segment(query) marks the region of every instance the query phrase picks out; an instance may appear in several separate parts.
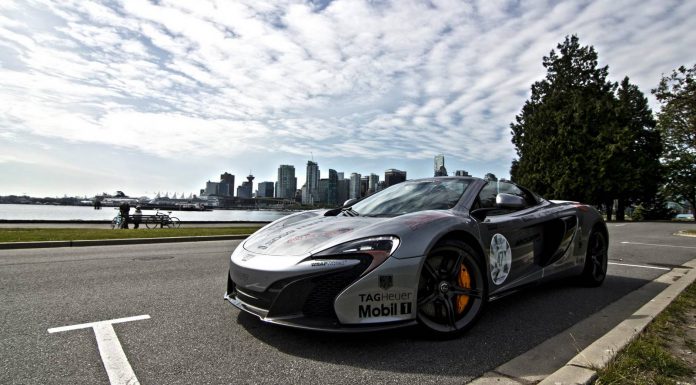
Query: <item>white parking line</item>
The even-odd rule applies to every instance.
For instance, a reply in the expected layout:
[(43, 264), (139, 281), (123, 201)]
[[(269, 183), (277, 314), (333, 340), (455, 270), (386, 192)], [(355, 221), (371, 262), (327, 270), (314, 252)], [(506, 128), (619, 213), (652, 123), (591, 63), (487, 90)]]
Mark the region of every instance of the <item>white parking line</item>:
[(654, 244), (647, 243), (631, 242), (624, 241), (619, 243), (623, 244), (644, 245), (650, 246), (667, 247), (679, 248), (696, 249), (696, 246), (682, 246), (674, 245)]
[(92, 328), (95, 334), (100, 354), (111, 385), (139, 385), (139, 382), (132, 369), (122, 348), (112, 324), (126, 322), (149, 319), (149, 315), (136, 316), (103, 321), (52, 328), (47, 329), (49, 333), (54, 333), (87, 328)]
[(663, 270), (668, 270), (666, 271), (672, 270), (669, 268), (643, 265), (629, 264), (618, 263), (612, 262), (608, 262), (608, 264), (613, 265), (625, 266), (630, 267), (634, 267), (650, 269)]

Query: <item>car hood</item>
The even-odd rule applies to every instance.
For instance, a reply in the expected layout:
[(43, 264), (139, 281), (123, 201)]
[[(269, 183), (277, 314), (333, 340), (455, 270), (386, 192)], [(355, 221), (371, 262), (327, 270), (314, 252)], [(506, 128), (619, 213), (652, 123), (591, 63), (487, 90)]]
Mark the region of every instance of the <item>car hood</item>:
[(463, 220), (460, 215), (455, 215), (449, 210), (433, 210), (416, 212), (393, 217), (325, 216), (326, 210), (316, 210), (295, 214), (278, 220), (261, 229), (248, 238), (242, 245), (245, 250), (257, 254), (280, 256), (306, 256), (346, 242), (362, 238), (386, 235), (400, 236), (403, 246), (415, 255), (420, 252), (420, 244), (428, 241), (415, 234), (429, 234), (455, 225)]
[(306, 215), (290, 216), (273, 223), (250, 236), (244, 244), (244, 249), (254, 253), (270, 255), (276, 255), (299, 256), (355, 238), (360, 231), (382, 222), (391, 218), (331, 216), (324, 216), (318, 213), (310, 216)]

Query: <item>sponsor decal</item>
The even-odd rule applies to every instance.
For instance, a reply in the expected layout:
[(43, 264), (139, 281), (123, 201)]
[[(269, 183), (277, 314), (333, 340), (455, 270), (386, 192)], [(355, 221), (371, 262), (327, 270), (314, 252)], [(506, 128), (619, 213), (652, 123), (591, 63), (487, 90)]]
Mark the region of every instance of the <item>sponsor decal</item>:
[(490, 246), (489, 261), (492, 281), (497, 285), (502, 284), (506, 279), (510, 271), (512, 257), (510, 245), (505, 237), (501, 234), (496, 234), (492, 237)]
[(380, 275), (379, 278), (379, 287), (385, 290), (387, 290), (393, 286), (393, 276), (391, 275)]
[(295, 232), (295, 230), (289, 230), (289, 231), (279, 234), (271, 238), (265, 242), (262, 245), (267, 247), (271, 245), (277, 241)]
[(373, 302), (396, 301), (410, 300), (412, 297), (412, 292), (390, 293), (379, 293), (358, 294), (360, 298), (360, 302), (364, 303)]
[(353, 228), (340, 228), (335, 230), (320, 232), (313, 232), (295, 236), (287, 240), (286, 243), (290, 244), (307, 240), (319, 238), (326, 238), (326, 239), (343, 234), (344, 233), (349, 232), (353, 230)]
[(255, 257), (255, 256), (256, 255), (247, 253), (242, 256), (241, 261), (246, 261), (250, 260)]
[(405, 222), (412, 231), (414, 231), (430, 223), (447, 216), (446, 214), (434, 213), (428, 214), (422, 214), (418, 215), (414, 218), (406, 220)]
[(385, 317), (411, 314), (412, 310), (412, 302), (402, 302), (400, 303), (395, 303), (376, 305), (359, 305), (358, 314), (358, 318)]
[(386, 317), (412, 314), (412, 297), (413, 293), (409, 292), (394, 292), (388, 293), (379, 292), (373, 293), (358, 294), (361, 303), (358, 307), (358, 317), (363, 318)]
[(322, 261), (315, 261), (311, 262), (310, 266), (314, 267), (335, 266), (345, 266), (348, 262), (349, 261), (341, 260), (326, 260)]

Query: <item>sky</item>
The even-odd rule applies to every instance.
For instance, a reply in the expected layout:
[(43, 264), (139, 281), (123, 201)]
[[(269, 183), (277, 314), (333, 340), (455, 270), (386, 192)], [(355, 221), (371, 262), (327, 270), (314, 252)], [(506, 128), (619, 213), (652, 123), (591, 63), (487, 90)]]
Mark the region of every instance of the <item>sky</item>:
[(577, 34), (582, 45), (593, 45), (599, 54), (599, 65), (609, 65), (610, 80), (619, 81), (626, 75), (646, 94), (654, 110), (659, 108), (649, 90), (675, 68), (696, 63), (696, 1), (653, 0), (571, 1), (377, 1), (149, 0), (86, 1), (0, 0), (0, 195), (27, 194), (34, 196), (92, 195), (120, 190), (131, 196), (196, 192), (224, 172), (235, 174), (237, 186), (251, 171), (256, 182), (276, 180), (279, 164), (294, 164), (300, 187), (304, 183), (307, 160), (317, 161), (323, 178), (330, 168), (340, 172), (383, 175), (389, 167), (408, 171), (408, 179), (432, 176), (434, 155), (444, 154), (448, 172), (463, 169), (477, 177), (489, 172), (507, 178), (514, 153), (509, 126), (530, 94), (530, 85), (546, 76), (541, 59), (568, 35)]

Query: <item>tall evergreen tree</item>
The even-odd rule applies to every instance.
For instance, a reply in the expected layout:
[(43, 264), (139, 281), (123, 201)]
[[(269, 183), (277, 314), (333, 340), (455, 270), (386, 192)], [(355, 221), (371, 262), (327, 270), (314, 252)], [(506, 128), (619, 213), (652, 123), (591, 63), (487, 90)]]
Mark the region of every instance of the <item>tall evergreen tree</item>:
[(558, 53), (553, 49), (548, 56), (543, 58), (543, 65), (547, 70), (546, 78), (532, 84), (532, 94), (511, 126), (512, 134), (518, 157), (513, 163), (511, 170), (512, 179), (550, 198), (571, 199), (594, 203), (607, 199), (603, 178), (609, 177), (608, 173), (602, 171), (601, 159), (606, 158), (606, 133), (616, 126), (614, 92), (616, 85), (607, 81), (608, 67), (597, 67), (597, 54), (592, 46), (580, 46), (578, 36), (570, 36), (557, 46)]
[(661, 80), (658, 87), (652, 91), (656, 98), (661, 104), (661, 109), (658, 115), (658, 129), (662, 135), (664, 144), (663, 159), (667, 183), (666, 188), (676, 199), (684, 199), (692, 205), (692, 213), (696, 207), (696, 64), (690, 68), (682, 66), (676, 70), (669, 76), (664, 76)]
[(618, 204), (616, 216), (617, 220), (624, 220), (624, 209), (627, 204), (639, 202), (646, 204), (651, 204), (655, 198), (661, 181), (662, 170), (659, 159), (662, 152), (661, 136), (655, 128), (656, 124), (652, 111), (649, 107), (647, 99), (637, 86), (630, 83), (629, 78), (625, 77), (617, 90), (616, 111), (617, 124), (613, 132), (616, 137), (606, 140), (609, 155), (604, 162), (609, 172), (607, 177), (614, 182), (607, 186), (607, 195), (613, 199), (618, 199)]

